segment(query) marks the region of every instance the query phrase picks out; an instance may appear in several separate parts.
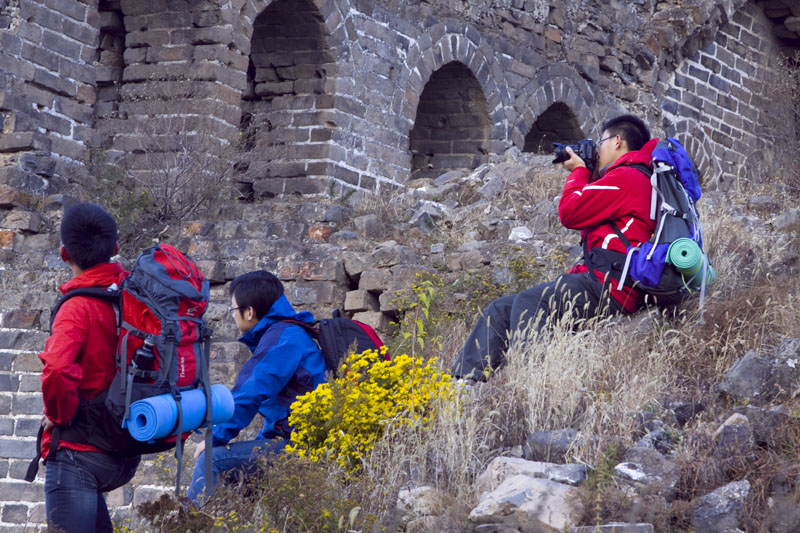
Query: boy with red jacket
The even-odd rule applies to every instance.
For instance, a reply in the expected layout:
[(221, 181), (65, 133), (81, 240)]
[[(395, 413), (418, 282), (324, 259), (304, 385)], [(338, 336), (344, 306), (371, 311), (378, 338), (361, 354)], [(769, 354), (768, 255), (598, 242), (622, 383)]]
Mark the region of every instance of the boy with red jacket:
[[(44, 350), (39, 356), (44, 365), (41, 376), (44, 410), (41, 455), (45, 462), (46, 513), (50, 530), (66, 532), (112, 532), (113, 528), (103, 494), (128, 483), (135, 473), (141, 457), (119, 457), (103, 452), (89, 444), (75, 443), (59, 438), (60, 430), (74, 420), (81, 401), (95, 398), (109, 387), (116, 371), (115, 358), (117, 335), (117, 317), (111, 304), (96, 298), (77, 296), (64, 302), (54, 319)], [(122, 281), (128, 274), (119, 263), (110, 263), (110, 258), (118, 252), (116, 223), (108, 213), (95, 204), (81, 203), (66, 209), (62, 220), (60, 256), (72, 270), (74, 277), (59, 288), (64, 295), (75, 289), (87, 287), (107, 288)]]
[(510, 335), (529, 326), (540, 332), (550, 318), (558, 318), (569, 312), (578, 320), (611, 313), (632, 313), (642, 306), (643, 294), (626, 285), (620, 289), (611, 281), (621, 275), (618, 269), (603, 257), (603, 250), (626, 253), (626, 247), (616, 230), (623, 234), (633, 247), (649, 240), (656, 226), (649, 214), (652, 188), (649, 180), (637, 166), (650, 167), (651, 154), (657, 143), (642, 120), (630, 115), (623, 115), (610, 120), (603, 127), (601, 138), (597, 143), (599, 178), (594, 181), (584, 161), (568, 147), (569, 158), (563, 165), (571, 172), (565, 184), (559, 205), (559, 218), (564, 227), (580, 230), (585, 252), (583, 262), (551, 282), (541, 284), (520, 293), (495, 300), (486, 308), (474, 327), (451, 369), (454, 376), (473, 379), (484, 379), (489, 372), (502, 366)]

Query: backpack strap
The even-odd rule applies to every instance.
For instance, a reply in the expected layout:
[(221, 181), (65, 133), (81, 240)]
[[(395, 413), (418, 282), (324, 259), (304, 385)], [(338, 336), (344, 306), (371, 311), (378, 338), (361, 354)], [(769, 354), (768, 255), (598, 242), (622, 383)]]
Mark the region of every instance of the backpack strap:
[[(56, 315), (64, 303), (74, 297), (80, 296), (91, 297), (107, 301), (112, 304), (116, 317), (118, 326), (120, 323), (121, 312), (120, 307), (120, 293), (117, 285), (113, 284), (109, 288), (105, 289), (98, 287), (89, 287), (74, 289), (68, 292), (60, 298), (58, 300), (51, 310), (50, 323), (51, 332)], [(36, 444), (36, 454), (29, 464), (24, 477), (24, 481), (33, 482), (37, 475), (39, 467), (39, 462), (42, 456), (41, 449), (44, 431), (44, 426), (40, 425), (37, 435)], [(61, 430), (59, 426), (54, 426), (51, 432), (51, 436), (48, 455), (53, 458), (61, 439)]]
[(119, 304), (121, 293), (117, 285), (113, 284), (109, 288), (105, 289), (98, 287), (89, 287), (74, 289), (68, 292), (59, 299), (51, 310), (50, 323), (51, 330), (56, 315), (64, 303), (74, 297), (83, 296), (95, 298), (106, 301), (112, 304), (116, 314), (118, 327), (120, 323), (121, 311)]
[[(611, 221), (610, 225), (618, 237), (623, 243), (628, 251), (625, 255), (626, 255), (623, 267), (621, 271), (618, 283), (617, 290), (621, 290), (628, 279), (627, 275), (629, 270), (632, 257), (632, 248), (630, 243), (618, 227), (615, 222)], [(628, 282), (628, 286), (632, 286), (632, 284)]]
[(649, 180), (654, 172), (647, 164), (641, 163), (634, 163), (634, 164), (626, 165), (635, 169), (641, 171)]
[[(36, 446), (36, 455), (29, 464), (24, 477), (24, 480), (30, 482), (34, 482), (38, 472), (39, 466), (39, 462), (41, 458), (41, 449), (44, 431), (44, 425), (41, 424), (37, 433)], [(51, 437), (48, 456), (52, 458), (55, 454), (60, 441), (60, 429), (58, 426), (54, 426), (51, 432)]]
[[(213, 480), (213, 456), (212, 452), (213, 446), (212, 421), (212, 400), (210, 386), (209, 371), (211, 331), (204, 329), (204, 333), (205, 337), (203, 347), (204, 356), (201, 365), (201, 380), (206, 393), (207, 411), (206, 410), (205, 457), (205, 470), (206, 480)], [(212, 496), (214, 489), (213, 484), (207, 482), (205, 486), (207, 500)]]
[(658, 169), (652, 169), (647, 165), (643, 163), (635, 163), (628, 166), (641, 172), (649, 179), (651, 186), (651, 199), (650, 218), (655, 220), (657, 212), (658, 198), (660, 194), (657, 184)]
[[(623, 253), (597, 247), (590, 251), (588, 247), (588, 243), (585, 239), (583, 242), (584, 256), (584, 262), (590, 272), (596, 270), (607, 276), (611, 275), (612, 279), (618, 280), (620, 289), (625, 279), (629, 262), (630, 254)], [(626, 248), (630, 249), (631, 245), (630, 242), (619, 229), (615, 222), (611, 221), (609, 224)]]
[(280, 321), (293, 325), (300, 326), (304, 330), (311, 336), (313, 340), (317, 341), (319, 336), (319, 332), (317, 324), (319, 322), (314, 322), (313, 324), (309, 324), (304, 322), (293, 319), (284, 319)]

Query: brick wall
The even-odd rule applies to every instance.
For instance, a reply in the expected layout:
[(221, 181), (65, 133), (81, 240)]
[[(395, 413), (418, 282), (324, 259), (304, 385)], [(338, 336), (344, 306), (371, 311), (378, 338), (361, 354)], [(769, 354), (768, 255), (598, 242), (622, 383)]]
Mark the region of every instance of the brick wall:
[[(372, 190), (400, 185), (422, 170), (467, 168), (513, 145), (527, 150), (594, 134), (597, 122), (625, 110), (642, 114), (656, 130), (686, 138), (711, 182), (730, 181), (749, 154), (730, 147), (764, 124), (763, 102), (747, 85), (759, 83), (778, 49), (773, 34), (792, 47), (792, 9), (761, 0), (704, 1), (686, 8), (645, 0), (624, 5), (623, 17), (610, 17), (601, 7), (533, 0), (486, 5), (477, 1), (458, 6), (443, 2), (414, 4), (355, 0), (246, 2), (224, 8), (213, 2), (180, 3), (103, 0), (96, 4), (65, 0), (51, 4), (5, 2), (0, 22), (8, 28), (2, 32), (0, 117), (4, 133), (0, 142), (3, 182), (29, 190), (62, 189), (80, 173), (86, 145), (97, 146), (126, 161), (134, 176), (144, 179), (160, 167), (177, 164), (169, 155), (176, 149), (201, 147), (218, 160), (246, 159), (238, 178), (257, 196), (294, 193), (340, 193), (344, 187)], [(448, 165), (424, 160), (437, 152), (416, 149), (431, 116), (423, 93), (433, 94), (454, 61), (468, 70), (472, 92), (461, 102), (481, 102), (474, 117), (481, 126), (480, 140)], [(438, 129), (437, 135), (455, 137), (462, 133), (456, 119)], [(244, 150), (231, 148), (250, 130)]]
[[(598, 123), (622, 111), (641, 114), (657, 133), (682, 138), (704, 173), (705, 185), (726, 185), (756, 165), (776, 160), (769, 152), (791, 115), (769, 91), (780, 68), (776, 52), (800, 48), (795, 8), (781, 0), (699, 0), (691, 5), (651, 0), (616, 3), (612, 12), (601, 2), (536, 0), (411, 2), (396, 0), (238, 0), (229, 3), (122, 0), (0, 0), (0, 279), (4, 290), (0, 313), (0, 519), (0, 527), (11, 531), (42, 522), (42, 487), (19, 481), (41, 409), (38, 360), (57, 287), (66, 275), (57, 257), (56, 214), (66, 199), (91, 185), (82, 171), (87, 147), (102, 147), (110, 158), (126, 159), (134, 178), (144, 179), (176, 161), (168, 156), (183, 148), (201, 146), (212, 162), (244, 158), (236, 168), (242, 188), (257, 198), (291, 193), (338, 194), (353, 188), (375, 191), (402, 186), (413, 176), (436, 175), (450, 169), (471, 168), (513, 146), (529, 151), (549, 152), (549, 143), (596, 136)], [(191, 250), (218, 284), (210, 316), (222, 326), (215, 345), (218, 377), (231, 378), (244, 357), (224, 319), (224, 283), (238, 273), (257, 268), (279, 269), (294, 302), (323, 311), (342, 306), (349, 287), (335, 243), (326, 243), (338, 214), (312, 208), (278, 213), (271, 203), (260, 219), (194, 227)], [(126, 505), (160, 491), (151, 469), (145, 469), (132, 486), (111, 496), (113, 505)], [(377, 305), (368, 273), (346, 307), (369, 314)], [(295, 241), (320, 238), (317, 253)]]
[(769, 148), (785, 134), (791, 137), (793, 124), (785, 119), (792, 116), (791, 102), (784, 102), (778, 94), (769, 92), (780, 73), (780, 67), (776, 60), (778, 46), (770, 30), (770, 22), (758, 6), (750, 4), (735, 13), (732, 19), (722, 25), (711, 41), (702, 46), (670, 76), (661, 106), (665, 131), (685, 140), (698, 165), (711, 180), (722, 183), (754, 177), (765, 170), (764, 163), (770, 152)]

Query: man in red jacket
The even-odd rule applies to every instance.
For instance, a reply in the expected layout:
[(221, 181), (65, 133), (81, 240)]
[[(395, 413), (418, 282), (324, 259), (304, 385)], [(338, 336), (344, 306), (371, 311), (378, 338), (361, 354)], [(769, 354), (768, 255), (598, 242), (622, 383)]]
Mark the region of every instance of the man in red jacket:
[(620, 290), (611, 280), (620, 276), (619, 268), (603, 258), (603, 249), (626, 253), (626, 248), (614, 227), (634, 246), (649, 240), (655, 228), (655, 221), (650, 218), (651, 185), (644, 173), (633, 165), (650, 167), (651, 153), (657, 143), (642, 120), (630, 115), (623, 115), (610, 120), (603, 126), (601, 138), (598, 142), (598, 174), (595, 180), (583, 160), (568, 147), (570, 158), (563, 163), (570, 174), (565, 184), (559, 205), (559, 219), (565, 227), (580, 230), (585, 252), (583, 262), (551, 282), (541, 284), (520, 293), (495, 300), (482, 313), (452, 367), (453, 376), (484, 380), (490, 372), (502, 366), (510, 335), (528, 327), (541, 331), (549, 319), (557, 319), (569, 311), (576, 320), (611, 313), (632, 313), (642, 305), (643, 296), (635, 289), (624, 285)]
[[(118, 457), (101, 451), (89, 444), (75, 443), (59, 439), (60, 428), (69, 425), (75, 416), (81, 401), (95, 398), (109, 387), (116, 371), (115, 358), (117, 335), (117, 319), (112, 304), (95, 298), (77, 295), (63, 304), (55, 317), (44, 350), (39, 356), (44, 365), (41, 376), (44, 410), (41, 454), (45, 462), (46, 513), (50, 530), (66, 532), (112, 532), (113, 528), (103, 494), (127, 483), (134, 476), (140, 457)], [(73, 278), (60, 287), (63, 294), (75, 289), (87, 287), (107, 288), (122, 281), (128, 275), (119, 263), (110, 263), (110, 258), (118, 252), (116, 223), (108, 213), (95, 204), (81, 203), (66, 209), (62, 220), (60, 256), (73, 271)]]

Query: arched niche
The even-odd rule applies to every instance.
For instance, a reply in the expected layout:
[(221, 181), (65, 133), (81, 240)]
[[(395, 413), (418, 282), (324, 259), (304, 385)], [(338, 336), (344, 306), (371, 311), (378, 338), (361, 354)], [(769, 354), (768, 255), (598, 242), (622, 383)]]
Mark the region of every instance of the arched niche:
[[(335, 75), (335, 54), (332, 50), (322, 14), (311, 0), (277, 0), (265, 8), (254, 20), (247, 74), (247, 84), (242, 94), (241, 133), (240, 149), (253, 156), (239, 163), (240, 179), (251, 182), (268, 178), (283, 183), (286, 179), (301, 178), (317, 173), (314, 169), (314, 163), (324, 166), (329, 153), (331, 130), (335, 125), (330, 116), (335, 101), (331, 89)], [(269, 186), (262, 186), (263, 193), (283, 192), (284, 185), (278, 191)]]
[(546, 109), (542, 114), (538, 116), (525, 138), (523, 151), (544, 154), (552, 152), (554, 142), (573, 144), (585, 136), (576, 117), (570, 108), (563, 102), (556, 102)]
[(421, 94), (413, 127), (409, 137), (409, 143), (412, 156), (412, 179), (429, 177), (433, 178), (452, 170), (472, 170), (487, 160), (491, 133), (487, 100), (479, 82), (469, 68), (458, 60), (446, 64), (432, 74)]

